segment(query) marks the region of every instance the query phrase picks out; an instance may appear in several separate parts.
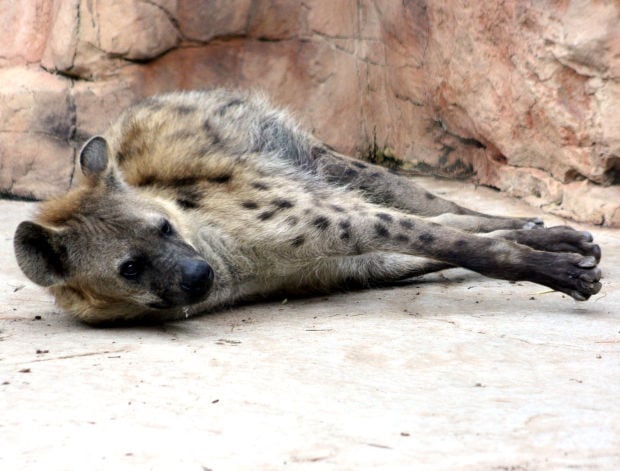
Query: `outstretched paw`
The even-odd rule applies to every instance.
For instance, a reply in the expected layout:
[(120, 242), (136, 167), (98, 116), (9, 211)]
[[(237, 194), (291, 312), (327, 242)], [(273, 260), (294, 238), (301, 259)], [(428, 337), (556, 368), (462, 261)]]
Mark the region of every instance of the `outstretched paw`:
[(520, 230), (510, 234), (507, 238), (521, 244), (526, 245), (537, 250), (552, 252), (562, 252), (575, 253), (592, 257), (598, 262), (601, 260), (601, 250), (599, 246), (593, 242), (593, 237), (591, 233), (587, 231), (578, 231), (568, 226), (555, 226), (553, 227), (534, 231), (528, 230)]
[(586, 301), (590, 296), (599, 292), (602, 286), (600, 282), (601, 275), (601, 271), (597, 266), (597, 260), (593, 257), (589, 256), (584, 258), (577, 263), (578, 270), (569, 272), (569, 278), (576, 280), (577, 288), (572, 290), (569, 293), (575, 300)]
[(568, 294), (576, 300), (583, 301), (589, 299), (593, 295), (599, 292), (602, 286), (600, 282), (601, 276), (601, 270), (597, 267), (598, 261), (594, 256), (583, 256), (571, 253), (542, 253), (537, 263), (538, 267), (538, 272), (533, 276), (531, 280), (547, 286), (558, 291)]

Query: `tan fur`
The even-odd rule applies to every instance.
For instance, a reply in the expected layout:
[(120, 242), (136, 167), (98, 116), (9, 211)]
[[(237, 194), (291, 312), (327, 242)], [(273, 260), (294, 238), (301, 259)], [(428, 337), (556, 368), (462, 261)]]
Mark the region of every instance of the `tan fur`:
[[(568, 228), (544, 230), (536, 219), (494, 217), (477, 213), (425, 192), (403, 177), (338, 154), (299, 129), (286, 112), (272, 108), (264, 96), (224, 90), (177, 93), (152, 98), (125, 111), (103, 136), (87, 142), (80, 156), (84, 177), (79, 187), (59, 198), (42, 204), (35, 222), (22, 224), (16, 233), (15, 248), (19, 264), (32, 280), (49, 288), (61, 307), (84, 321), (103, 322), (136, 318), (154, 320), (178, 318), (244, 299), (280, 292), (296, 293), (389, 282), (457, 265), (503, 279), (532, 279), (583, 300), (598, 291), (600, 249), (586, 235)], [(470, 233), (498, 231), (487, 238)], [(547, 262), (560, 268), (548, 274)]]

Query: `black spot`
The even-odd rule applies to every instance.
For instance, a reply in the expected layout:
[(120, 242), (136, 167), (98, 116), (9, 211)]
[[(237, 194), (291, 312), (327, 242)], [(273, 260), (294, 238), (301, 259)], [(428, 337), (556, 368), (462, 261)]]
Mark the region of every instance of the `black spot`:
[(125, 160), (125, 156), (121, 152), (117, 152), (116, 157), (116, 161), (118, 164), (122, 164)]
[(403, 234), (399, 234), (395, 236), (395, 240), (400, 243), (408, 243), (409, 241), (409, 237)]
[(350, 168), (346, 168), (343, 173), (343, 177), (347, 179), (353, 179), (359, 176), (359, 172), (357, 170)]
[(369, 176), (375, 178), (382, 176), (381, 175), (381, 173), (379, 172), (374, 172)]
[(295, 216), (290, 216), (285, 219), (285, 221), (286, 223), (291, 226), (291, 227), (296, 225), (297, 223), (298, 225), (299, 219)]
[(162, 183), (164, 183), (169, 186), (177, 187), (192, 186), (200, 183), (200, 177), (180, 177), (178, 178), (171, 178)]
[(351, 224), (349, 220), (343, 220), (339, 222), (338, 225), (341, 229), (349, 229), (351, 226)]
[(300, 235), (296, 237), (291, 241), (291, 245), (294, 247), (298, 247), (305, 243), (305, 237), (306, 236)]
[(227, 112), (229, 108), (242, 104), (242, 100), (237, 98), (231, 100), (227, 103), (223, 105), (217, 110), (217, 115), (222, 116)]
[(404, 228), (412, 230), (415, 226), (414, 223), (410, 220), (403, 219), (399, 221), (401, 227), (402, 226)]
[(252, 182), (251, 185), (254, 188), (262, 191), (269, 190), (270, 187), (266, 184), (261, 182)]
[(361, 162), (353, 162), (353, 165), (359, 168), (364, 169), (368, 167), (367, 165)]
[(273, 217), (276, 212), (275, 210), (271, 210), (267, 211), (264, 211), (259, 214), (258, 217), (259, 220), (264, 221), (269, 219)]
[(218, 145), (221, 141), (220, 137), (218, 133), (212, 126), (208, 118), (203, 123), (203, 128), (205, 132), (211, 139), (211, 145), (213, 146)]
[(285, 199), (277, 198), (275, 199), (270, 203), (280, 209), (284, 209), (293, 207), (295, 205), (290, 201)]
[(351, 239), (350, 238), (350, 232), (347, 230), (343, 230), (340, 234), (340, 239), (345, 240)]
[(256, 202), (252, 201), (243, 201), (241, 204), (242, 207), (248, 209), (258, 209), (259, 205)]
[(375, 231), (378, 236), (383, 237), (389, 237), (389, 235), (390, 235), (388, 230), (384, 225), (380, 223), (376, 223), (374, 226)]
[(432, 200), (436, 199), (436, 196), (431, 193), (427, 192), (426, 191), (425, 196), (428, 200)]
[(189, 186), (187, 187), (181, 187), (178, 191), (177, 203), (184, 209), (194, 209), (200, 206), (200, 203), (202, 199), (202, 192), (198, 188)]
[(327, 154), (328, 153), (325, 148), (318, 147), (314, 146), (316, 147), (312, 147), (310, 152), (313, 159), (318, 159)]
[(423, 233), (419, 236), (419, 240), (425, 243), (432, 243), (435, 239), (433, 235), (429, 233)]
[(211, 177), (209, 177), (208, 180), (209, 182), (221, 184), (227, 183), (231, 180), (232, 176), (231, 174), (221, 174)]
[(312, 222), (314, 226), (321, 230), (325, 230), (330, 226), (330, 222), (329, 219), (323, 216), (317, 216)]
[(177, 204), (180, 206), (184, 209), (195, 209), (199, 207), (199, 206), (195, 201), (186, 199), (184, 199), (180, 198), (176, 200)]
[(338, 212), (345, 212), (345, 209), (340, 206), (334, 204), (330, 204), (329, 207), (335, 211)]
[(195, 107), (187, 105), (179, 105), (174, 108), (176, 112), (182, 115), (186, 115), (191, 113), (195, 111), (196, 109)]
[(143, 186), (149, 186), (154, 184), (155, 182), (155, 177), (156, 176), (147, 174), (148, 175), (144, 175), (136, 182), (136, 186), (140, 187)]
[(376, 217), (386, 222), (392, 222), (393, 220), (392, 216), (386, 213), (378, 213), (377, 212)]

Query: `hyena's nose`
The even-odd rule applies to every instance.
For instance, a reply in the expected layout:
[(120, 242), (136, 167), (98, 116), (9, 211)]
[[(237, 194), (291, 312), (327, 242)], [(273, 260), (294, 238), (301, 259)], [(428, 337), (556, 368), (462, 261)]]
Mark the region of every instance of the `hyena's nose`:
[(181, 263), (182, 275), (180, 287), (184, 291), (193, 299), (199, 299), (208, 291), (213, 281), (214, 275), (212, 268), (208, 263), (202, 260), (188, 259)]

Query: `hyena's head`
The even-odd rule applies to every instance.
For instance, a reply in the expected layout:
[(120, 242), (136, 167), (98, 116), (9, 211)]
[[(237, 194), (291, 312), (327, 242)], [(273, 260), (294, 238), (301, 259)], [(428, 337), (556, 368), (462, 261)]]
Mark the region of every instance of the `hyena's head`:
[(188, 306), (201, 302), (208, 296), (214, 275), (210, 265), (188, 242), (181, 213), (172, 203), (142, 195), (124, 183), (108, 159), (108, 145), (102, 137), (95, 137), (85, 144), (80, 155), (80, 165), (85, 178), (81, 186), (61, 197), (44, 203), (35, 222), (25, 221), (18, 226), (14, 240), (15, 251), (18, 263), (24, 274), (34, 282), (49, 289), (61, 307), (86, 322), (107, 322), (137, 318), (162, 319), (176, 317)]

